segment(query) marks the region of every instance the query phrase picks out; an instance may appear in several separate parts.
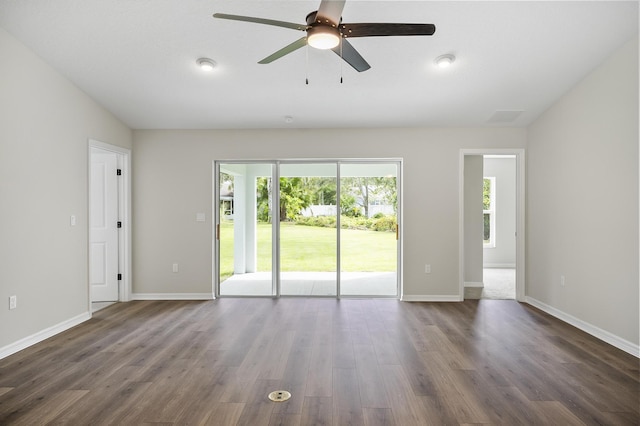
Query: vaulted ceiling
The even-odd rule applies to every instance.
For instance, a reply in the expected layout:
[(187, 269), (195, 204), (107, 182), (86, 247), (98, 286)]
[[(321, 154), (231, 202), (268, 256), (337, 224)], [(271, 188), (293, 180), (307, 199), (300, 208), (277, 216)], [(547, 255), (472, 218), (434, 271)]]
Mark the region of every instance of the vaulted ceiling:
[[(305, 15), (318, 8), (319, 0), (260, 1), (144, 0), (0, 0), (0, 25), (133, 129), (196, 128), (279, 128), (459, 126), (526, 126), (638, 31), (638, 2), (586, 1), (503, 1), (499, 2), (375, 1), (347, 0), (342, 15), (344, 22), (400, 22), (436, 24), (434, 36), (351, 38), (351, 43), (372, 67), (359, 74), (332, 52), (304, 47), (267, 65), (256, 63), (302, 36), (293, 29), (212, 18), (213, 13), (229, 13), (304, 24)], [(218, 65), (211, 73), (203, 72), (195, 63), (200, 57), (212, 58)], [(433, 61), (442, 54), (453, 54), (456, 59), (450, 68), (439, 69)]]

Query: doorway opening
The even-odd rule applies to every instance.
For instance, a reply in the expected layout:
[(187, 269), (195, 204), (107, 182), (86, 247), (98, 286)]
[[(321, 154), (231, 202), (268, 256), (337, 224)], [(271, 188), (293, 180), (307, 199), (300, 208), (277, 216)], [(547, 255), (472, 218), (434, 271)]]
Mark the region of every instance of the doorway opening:
[(131, 207), (130, 150), (94, 140), (88, 140), (88, 197), (89, 301), (92, 313), (117, 301), (128, 301), (131, 293), (131, 229), (130, 225)]
[(461, 301), (465, 298), (515, 299), (521, 301), (525, 298), (524, 270), (524, 187), (524, 149), (505, 149), (503, 150), (460, 150), (460, 293)]
[(515, 155), (483, 155), (483, 288), (477, 298), (490, 299), (516, 299), (516, 159)]
[(214, 210), (216, 217), (215, 237), (214, 282), (216, 296), (245, 296), (382, 297), (398, 298), (400, 294), (400, 236), (399, 229), (401, 160), (318, 160), (214, 161)]

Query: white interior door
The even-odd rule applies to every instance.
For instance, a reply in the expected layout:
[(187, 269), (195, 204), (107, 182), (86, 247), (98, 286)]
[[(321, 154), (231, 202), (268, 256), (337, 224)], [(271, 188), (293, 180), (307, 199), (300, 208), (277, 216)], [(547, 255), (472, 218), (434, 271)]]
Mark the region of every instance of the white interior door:
[(90, 188), (90, 216), (89, 220), (90, 232), (89, 257), (90, 261), (89, 270), (92, 302), (118, 300), (118, 262), (119, 258), (118, 243), (118, 190), (117, 169), (118, 159), (117, 154), (91, 147)]

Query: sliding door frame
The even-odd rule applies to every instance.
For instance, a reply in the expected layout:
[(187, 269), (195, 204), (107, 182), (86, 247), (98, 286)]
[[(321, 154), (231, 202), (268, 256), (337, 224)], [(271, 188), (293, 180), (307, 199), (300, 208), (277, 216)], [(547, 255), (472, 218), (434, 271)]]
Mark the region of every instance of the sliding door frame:
[[(403, 240), (402, 215), (403, 195), (402, 190), (403, 158), (361, 158), (353, 159), (321, 158), (306, 159), (266, 159), (256, 160), (246, 159), (224, 160), (214, 160), (212, 177), (213, 191), (212, 207), (213, 211), (213, 227), (212, 250), (213, 257), (212, 268), (212, 281), (214, 298), (227, 297), (266, 297), (281, 298), (280, 261), (280, 212), (278, 207), (280, 202), (280, 166), (288, 164), (336, 164), (336, 296), (313, 296), (311, 297), (349, 298), (357, 298), (368, 297), (402, 299), (403, 293), (403, 271), (402, 254)], [(341, 165), (346, 164), (376, 164), (378, 163), (394, 163), (397, 167), (396, 179), (397, 203), (396, 221), (398, 225), (396, 242), (397, 246), (396, 265), (396, 296), (379, 296), (341, 295), (341, 236), (340, 199)], [(220, 225), (221, 221), (220, 212), (220, 164), (270, 164), (272, 168), (272, 179), (273, 183), (272, 198), (273, 211), (272, 238), (272, 294), (248, 296), (236, 295), (220, 295)], [(301, 297), (293, 295), (285, 295), (285, 297)]]

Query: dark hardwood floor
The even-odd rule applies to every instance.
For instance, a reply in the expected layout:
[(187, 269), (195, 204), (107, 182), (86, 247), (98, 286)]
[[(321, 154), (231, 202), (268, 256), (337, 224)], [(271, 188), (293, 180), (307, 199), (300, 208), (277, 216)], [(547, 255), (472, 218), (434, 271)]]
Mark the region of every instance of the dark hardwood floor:
[[(640, 421), (639, 360), (533, 308), (513, 301), (471, 300), (461, 303), (409, 303), (390, 300), (278, 299), (224, 299), (213, 301), (141, 301), (117, 304), (95, 313), (92, 320), (0, 361), (0, 425), (72, 424), (157, 425), (185, 424), (238, 425), (437, 425), (460, 424), (638, 425)], [(289, 390), (293, 397), (287, 402), (270, 402), (266, 396), (273, 390)]]

